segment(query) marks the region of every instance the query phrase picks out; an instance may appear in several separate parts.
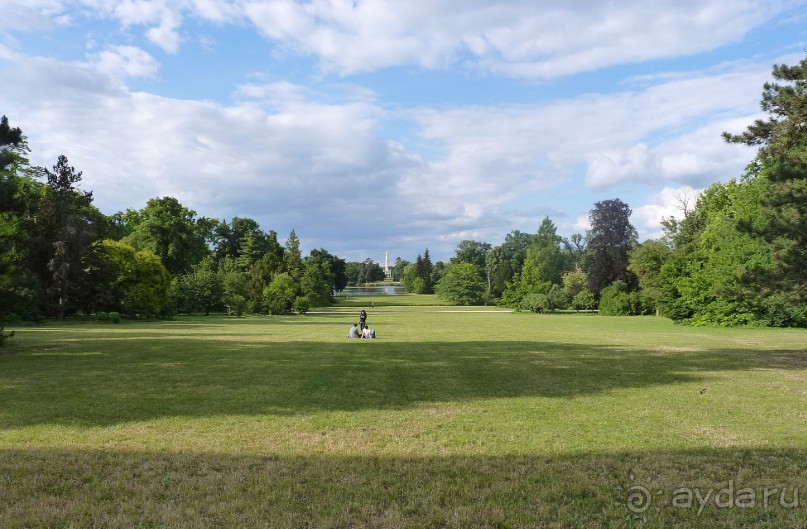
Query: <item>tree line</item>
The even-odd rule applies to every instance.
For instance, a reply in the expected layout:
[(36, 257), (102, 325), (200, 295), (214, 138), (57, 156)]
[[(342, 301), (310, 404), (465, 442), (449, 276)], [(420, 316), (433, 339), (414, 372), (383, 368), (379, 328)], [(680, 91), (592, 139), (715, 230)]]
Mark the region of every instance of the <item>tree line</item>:
[(61, 155), (51, 169), (30, 166), (27, 140), (20, 129), (12, 127), (5, 115), (0, 122), (0, 322), (57, 318), (78, 314), (99, 318), (140, 317), (169, 317), (176, 313), (227, 311), (238, 315), (248, 312), (283, 314), (307, 311), (309, 307), (330, 304), (334, 292), (345, 288), (350, 270), (347, 262), (320, 248), (302, 257), (298, 238), (293, 229), (282, 246), (275, 231), (263, 232), (255, 219), (236, 217), (229, 222), (199, 216), (172, 197), (150, 199), (144, 208), (105, 215), (94, 206), (92, 193), (80, 189), (82, 175)]

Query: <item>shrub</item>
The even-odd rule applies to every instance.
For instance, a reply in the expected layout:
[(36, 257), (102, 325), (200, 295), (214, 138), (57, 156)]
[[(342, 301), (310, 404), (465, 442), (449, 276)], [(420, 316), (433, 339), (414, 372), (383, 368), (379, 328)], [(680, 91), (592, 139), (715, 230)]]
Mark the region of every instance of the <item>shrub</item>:
[(95, 314), (95, 320), (100, 322), (113, 323), (120, 323), (121, 319), (121, 314), (118, 312), (112, 311), (114, 312), (104, 312), (102, 311)]
[(572, 307), (576, 310), (584, 309), (585, 311), (592, 309), (596, 306), (596, 299), (593, 293), (587, 288), (577, 293), (574, 297), (572, 301)]
[(526, 295), (521, 301), (519, 308), (525, 310), (537, 313), (543, 313), (550, 310), (550, 301), (547, 295), (532, 293)]
[(599, 306), (599, 314), (609, 316), (615, 316), (628, 315), (632, 314), (632, 305), (627, 284), (623, 281), (618, 280), (612, 283), (601, 291), (601, 296)]
[(302, 315), (307, 313), (310, 308), (309, 298), (305, 296), (300, 296), (295, 299), (293, 303), (293, 311), (298, 314)]

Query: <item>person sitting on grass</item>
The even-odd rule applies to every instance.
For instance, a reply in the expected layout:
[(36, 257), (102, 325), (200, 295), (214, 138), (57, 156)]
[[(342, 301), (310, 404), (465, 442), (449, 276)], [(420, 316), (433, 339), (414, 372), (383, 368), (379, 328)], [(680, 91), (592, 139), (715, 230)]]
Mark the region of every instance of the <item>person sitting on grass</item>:
[(362, 337), (359, 331), (357, 322), (356, 324), (355, 322), (349, 331), (349, 333), (348, 337), (351, 338), (360, 338)]
[(362, 338), (369, 339), (373, 339), (377, 336), (375, 336), (375, 331), (369, 327), (365, 326), (364, 330), (362, 332)]

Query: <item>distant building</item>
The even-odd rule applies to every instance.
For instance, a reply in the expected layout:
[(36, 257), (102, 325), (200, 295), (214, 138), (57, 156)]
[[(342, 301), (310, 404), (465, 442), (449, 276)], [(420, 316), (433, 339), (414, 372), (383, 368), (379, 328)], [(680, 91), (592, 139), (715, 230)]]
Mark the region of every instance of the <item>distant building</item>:
[(385, 264), (384, 271), (385, 275), (388, 279), (392, 277), (392, 273), (390, 268), (389, 261), (388, 252), (385, 252)]

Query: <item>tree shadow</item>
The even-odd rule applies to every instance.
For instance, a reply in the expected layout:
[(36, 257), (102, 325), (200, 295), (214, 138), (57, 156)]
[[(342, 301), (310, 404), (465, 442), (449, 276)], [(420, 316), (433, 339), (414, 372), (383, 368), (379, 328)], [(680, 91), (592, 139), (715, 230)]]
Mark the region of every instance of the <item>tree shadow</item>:
[[(82, 449), (70, 450), (22, 449), (0, 451), (0, 518), (8, 529), (33, 527), (186, 528), (216, 527), (263, 528), (319, 527), (330, 528), (367, 527), (403, 529), (429, 527), (461, 528), (566, 528), (675, 527), (801, 529), (807, 524), (807, 507), (797, 491), (807, 490), (807, 456), (802, 449), (772, 450), (768, 449), (595, 453), (591, 454), (413, 457), (256, 455), (164, 453)], [(680, 493), (690, 490), (690, 503)]]
[(623, 389), (704, 381), (704, 373), (760, 369), (807, 370), (807, 353), (803, 350), (765, 350), (729, 349), (689, 351), (638, 350), (586, 344), (522, 341), (485, 341), (408, 343), (361, 340), (338, 342), (272, 342), (270, 338), (224, 333), (202, 339), (190, 333), (166, 336), (126, 333), (119, 338), (88, 338), (73, 348), (32, 350), (3, 359), (0, 381), (0, 402), (4, 402), (0, 423), (1, 429), (40, 424), (73, 424), (99, 426), (173, 416), (257, 415), (262, 414), (291, 415), (333, 411), (400, 409), (432, 402), (458, 402), (507, 397), (572, 398)]

